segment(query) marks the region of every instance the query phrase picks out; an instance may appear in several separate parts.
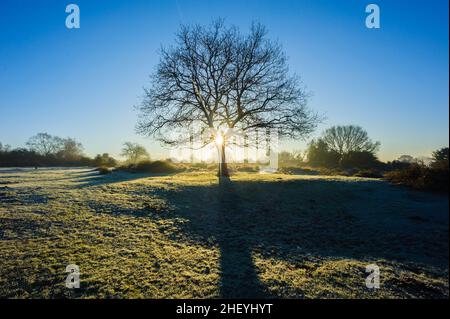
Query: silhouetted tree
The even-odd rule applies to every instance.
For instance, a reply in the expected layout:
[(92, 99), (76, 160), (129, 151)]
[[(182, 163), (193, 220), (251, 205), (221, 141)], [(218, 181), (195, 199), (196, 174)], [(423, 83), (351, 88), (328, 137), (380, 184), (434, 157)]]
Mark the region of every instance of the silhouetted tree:
[(413, 162), (407, 162), (396, 160), (392, 160), (394, 161), (388, 161), (386, 165), (388, 170), (398, 170), (405, 169), (409, 167), (413, 164), (418, 163), (414, 160)]
[(31, 150), (35, 152), (44, 156), (47, 156), (51, 154), (56, 154), (60, 150), (62, 142), (61, 138), (51, 135), (47, 133), (38, 133), (38, 134), (30, 138), (26, 144)]
[(7, 144), (5, 145), (3, 145), (0, 141), (0, 153), (6, 153), (10, 151), (11, 150), (11, 146)]
[(127, 158), (128, 161), (134, 164), (136, 164), (139, 160), (143, 159), (147, 159), (149, 158), (149, 154), (148, 153), (144, 147), (136, 143), (127, 142), (123, 144), (123, 147), (121, 155)]
[(307, 152), (307, 156), (308, 162), (311, 166), (334, 167), (338, 166), (340, 158), (339, 154), (333, 150), (329, 149), (327, 144), (323, 140), (319, 138), (319, 139), (311, 141), (308, 148)]
[(103, 153), (103, 154), (99, 155), (101, 154), (96, 155), (96, 156), (93, 161), (94, 165), (99, 167), (103, 166), (108, 167), (113, 167), (117, 166), (117, 160), (116, 160), (107, 153)]
[(446, 147), (435, 151), (432, 154), (432, 158), (431, 167), (434, 168), (444, 170), (449, 170), (449, 149), (450, 148)]
[[(222, 21), (216, 21), (210, 27), (196, 26), (182, 26), (177, 36), (176, 46), (166, 49), (162, 49), (160, 61), (150, 87), (145, 90), (145, 96), (139, 108), (140, 118), (137, 129), (142, 134), (154, 136), (162, 142), (171, 145), (188, 142), (189, 136), (188, 130), (197, 126), (200, 133), (209, 130), (216, 133), (230, 129), (240, 129), (246, 132), (259, 128), (278, 130), (279, 136), (296, 138), (303, 137), (313, 131), (320, 118), (307, 107), (307, 94), (301, 86), (298, 78), (289, 75), (286, 57), (280, 44), (268, 39), (266, 30), (261, 24), (253, 24), (248, 35), (243, 35), (234, 27), (226, 28)], [(222, 158), (219, 172), (224, 176), (228, 175), (225, 157), (226, 134), (224, 141), (218, 145)], [(171, 138), (169, 133), (175, 128), (186, 129), (185, 138)]]
[(83, 155), (83, 148), (82, 144), (76, 141), (75, 139), (71, 138), (67, 138), (65, 139), (61, 139), (59, 150), (57, 154), (58, 157), (66, 161), (76, 161), (80, 159)]
[(357, 151), (355, 152), (350, 152), (344, 155), (340, 160), (340, 165), (345, 168), (372, 168), (381, 167), (382, 163), (378, 161), (377, 157), (372, 153), (368, 151)]
[(336, 152), (340, 157), (341, 162), (345, 156), (351, 153), (370, 153), (374, 155), (379, 148), (380, 144), (379, 142), (373, 142), (368, 136), (367, 132), (359, 126), (351, 125), (345, 126), (333, 126), (325, 131), (321, 138), (327, 146), (329, 150)]
[(303, 162), (302, 152), (298, 151), (294, 151), (290, 152), (286, 151), (283, 151), (278, 154), (278, 159), (279, 165), (286, 166), (298, 165)]

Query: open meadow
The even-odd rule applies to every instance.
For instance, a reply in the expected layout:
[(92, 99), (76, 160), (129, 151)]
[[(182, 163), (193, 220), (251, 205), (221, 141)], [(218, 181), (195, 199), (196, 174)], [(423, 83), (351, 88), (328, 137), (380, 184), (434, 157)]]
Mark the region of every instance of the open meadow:
[[(448, 196), (415, 191), (389, 184), (383, 180), (352, 177), (244, 173), (235, 173), (228, 184), (220, 185), (214, 171), (197, 171), (163, 175), (154, 175), (120, 172), (104, 175), (87, 168), (51, 168), (47, 169), (0, 169), (0, 298), (223, 298), (244, 297), (283, 298), (448, 298), (448, 229)], [(80, 267), (81, 288), (69, 289), (65, 287), (66, 267), (71, 263)], [(376, 264), (380, 269), (380, 289), (368, 289), (365, 284), (368, 264)]]

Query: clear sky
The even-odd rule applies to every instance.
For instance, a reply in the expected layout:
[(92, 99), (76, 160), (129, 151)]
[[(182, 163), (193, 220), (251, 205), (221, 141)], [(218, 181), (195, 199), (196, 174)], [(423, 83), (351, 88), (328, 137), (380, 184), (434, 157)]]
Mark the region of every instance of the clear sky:
[[(171, 45), (180, 23), (210, 23), (212, 19), (222, 17), (228, 23), (246, 30), (252, 21), (259, 21), (268, 27), (270, 37), (281, 41), (289, 58), (290, 70), (301, 76), (307, 86), (314, 94), (310, 102), (312, 108), (326, 115), (327, 119), (317, 130), (316, 136), (327, 127), (337, 124), (358, 124), (365, 128), (373, 139), (381, 142), (380, 159), (390, 160), (406, 153), (414, 156), (429, 155), (432, 150), (448, 145), (449, 121), (449, 33), (448, 1), (318, 0), (269, 1), (265, 0), (175, 0), (143, 1), (93, 0), (49, 1), (0, 0), (0, 142), (16, 147), (23, 146), (29, 137), (39, 132), (46, 132), (63, 137), (73, 137), (82, 142), (88, 155), (106, 152), (115, 155), (120, 153), (121, 144), (126, 141), (138, 142), (146, 146), (155, 158), (168, 154), (157, 144), (134, 133), (137, 114), (132, 107), (139, 102), (143, 86), (148, 85), (148, 75), (153, 71), (158, 60), (157, 52), (161, 45)], [(81, 28), (69, 30), (65, 26), (65, 6), (70, 3), (78, 4), (81, 11)], [(365, 6), (370, 3), (378, 4), (381, 11), (381, 29), (365, 28)], [(303, 149), (305, 142), (293, 141), (282, 144), (284, 148)]]

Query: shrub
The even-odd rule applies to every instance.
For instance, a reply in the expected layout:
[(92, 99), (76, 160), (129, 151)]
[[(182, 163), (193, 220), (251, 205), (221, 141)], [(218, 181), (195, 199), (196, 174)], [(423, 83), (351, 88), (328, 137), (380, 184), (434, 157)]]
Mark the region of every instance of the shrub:
[(308, 148), (307, 153), (308, 162), (310, 166), (317, 167), (322, 167), (333, 168), (338, 166), (340, 157), (338, 153), (329, 149), (326, 143), (321, 139), (316, 140), (318, 141), (312, 140)]
[(152, 161), (146, 160), (140, 162), (136, 164), (132, 164), (124, 167), (122, 167), (122, 169), (133, 172), (142, 173), (172, 173), (180, 171), (180, 168), (176, 167), (175, 165), (168, 161)]
[(320, 175), (335, 176), (349, 176), (352, 174), (348, 172), (338, 168), (332, 168), (318, 167), (317, 169)]
[(380, 171), (373, 169), (364, 169), (355, 173), (353, 176), (359, 177), (374, 178), (382, 178), (383, 176)]
[(422, 164), (412, 164), (406, 169), (392, 171), (385, 174), (385, 178), (390, 182), (420, 190), (424, 190), (448, 193), (448, 188), (449, 172), (448, 167), (440, 168), (428, 167)]
[(117, 166), (117, 161), (113, 158), (107, 153), (102, 153), (104, 154), (99, 154), (94, 158), (93, 163), (94, 165), (102, 167), (113, 167)]
[(380, 163), (374, 154), (366, 151), (367, 152), (351, 152), (343, 156), (340, 165), (344, 168), (350, 168), (371, 169), (376, 168)]
[(189, 166), (187, 167), (193, 170), (209, 170), (213, 169), (213, 170), (217, 168), (217, 164), (215, 163), (208, 163), (203, 162), (199, 163), (186, 163), (185, 165)]
[(278, 171), (280, 173), (286, 174), (301, 175), (318, 175), (319, 173), (319, 171), (312, 169), (308, 168), (292, 167), (281, 167), (283, 168), (279, 168)]
[(259, 172), (259, 166), (257, 165), (253, 165), (245, 164), (243, 165), (237, 165), (235, 168), (236, 171), (241, 172)]
[(401, 170), (409, 168), (413, 163), (411, 162), (404, 162), (397, 160), (395, 160), (391, 162), (387, 162), (386, 166), (386, 170), (390, 170), (388, 171), (395, 170)]
[(289, 151), (283, 151), (278, 154), (278, 163), (279, 167), (287, 167), (298, 166), (302, 164), (303, 164), (303, 160), (302, 153), (299, 151), (287, 152)]

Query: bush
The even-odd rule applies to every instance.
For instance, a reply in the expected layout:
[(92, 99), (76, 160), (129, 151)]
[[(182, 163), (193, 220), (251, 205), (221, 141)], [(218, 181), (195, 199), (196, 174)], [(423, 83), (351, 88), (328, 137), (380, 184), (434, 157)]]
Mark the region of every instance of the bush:
[(121, 168), (127, 171), (139, 173), (172, 173), (180, 171), (180, 168), (177, 168), (175, 165), (168, 161), (152, 161), (146, 160), (140, 162), (136, 164), (132, 164)]
[(364, 169), (355, 173), (353, 176), (359, 177), (372, 178), (382, 178), (383, 176), (383, 175), (380, 171), (373, 169)]
[(392, 171), (385, 174), (385, 178), (389, 181), (400, 185), (404, 185), (415, 189), (448, 193), (448, 189), (449, 171), (448, 167), (438, 168), (428, 167), (422, 164), (411, 164), (407, 169)]
[(279, 168), (278, 171), (280, 173), (292, 175), (318, 175), (319, 173), (319, 171), (312, 169), (308, 168), (294, 167), (281, 167), (283, 168)]
[(396, 160), (395, 160), (391, 162), (387, 162), (386, 166), (386, 170), (391, 170), (389, 171), (396, 170), (401, 170), (409, 168), (413, 163), (411, 162), (404, 162)]
[(320, 175), (333, 176), (351, 176), (351, 173), (348, 172), (338, 168), (332, 168), (318, 167), (317, 169)]
[(94, 158), (93, 163), (94, 165), (102, 167), (113, 167), (117, 166), (117, 161), (113, 158), (107, 153), (102, 153), (104, 154), (99, 154)]
[(350, 152), (342, 157), (341, 161), (340, 166), (344, 168), (349, 168), (370, 169), (377, 168), (380, 164), (380, 163), (374, 154), (369, 152)]
[(243, 165), (238, 165), (235, 167), (233, 168), (238, 172), (251, 172), (249, 173), (255, 172), (259, 172), (259, 166), (257, 165), (245, 164)]
[(287, 167), (298, 166), (302, 164), (303, 164), (303, 159), (300, 151), (289, 152), (287, 151), (283, 151), (278, 154), (278, 163), (279, 167)]
[[(213, 170), (217, 169), (217, 164), (213, 163), (208, 163), (203, 162), (199, 163), (181, 163), (173, 164), (180, 170), (191, 172), (206, 171)], [(174, 163), (169, 160), (168, 163)]]
[(329, 149), (327, 145), (321, 138), (316, 141), (312, 140), (308, 148), (307, 152), (308, 164), (314, 167), (320, 167), (333, 168), (339, 166), (340, 155), (336, 152)]

